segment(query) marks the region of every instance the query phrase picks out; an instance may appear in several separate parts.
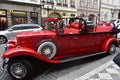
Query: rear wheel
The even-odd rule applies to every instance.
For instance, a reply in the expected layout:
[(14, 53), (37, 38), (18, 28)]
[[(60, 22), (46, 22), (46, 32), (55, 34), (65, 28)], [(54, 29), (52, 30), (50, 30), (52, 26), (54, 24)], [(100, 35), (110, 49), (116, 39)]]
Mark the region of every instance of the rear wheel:
[(5, 44), (7, 42), (7, 38), (5, 36), (1, 35), (0, 36), (0, 44)]
[(113, 42), (112, 45), (111, 43), (108, 49), (108, 54), (114, 54), (116, 51), (116, 46)]
[(8, 72), (14, 80), (28, 80), (28, 77), (29, 79), (32, 73), (32, 65), (28, 60), (22, 59), (21, 60), (19, 59), (20, 60), (14, 59), (16, 60), (11, 60), (8, 64)]

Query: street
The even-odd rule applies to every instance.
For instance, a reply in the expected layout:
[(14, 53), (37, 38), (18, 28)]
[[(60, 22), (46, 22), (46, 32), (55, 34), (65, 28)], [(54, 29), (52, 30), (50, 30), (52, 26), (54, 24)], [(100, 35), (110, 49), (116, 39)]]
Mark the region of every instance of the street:
[[(95, 56), (82, 59), (81, 59), (74, 61), (69, 62), (55, 65), (53, 64), (49, 65), (51, 64), (44, 64), (44, 68), (42, 67), (43, 68), (38, 68), (42, 66), (40, 65), (38, 65), (36, 70), (35, 71), (33, 75), (33, 79), (31, 80), (81, 80), (80, 77), (84, 75), (94, 69), (110, 61), (112, 61), (113, 58), (120, 50), (118, 49), (115, 55), (99, 55)], [(0, 80), (11, 80), (11, 79), (7, 72), (5, 71), (0, 71)], [(0, 47), (0, 51), (1, 53), (5, 50), (2, 49), (4, 45), (3, 45), (1, 46)], [(86, 80), (88, 79), (84, 79), (82, 80)], [(0, 59), (1, 61), (1, 56)]]
[[(116, 50), (116, 46), (119, 46), (120, 42), (120, 0), (63, 0), (0, 0), (0, 80), (12, 80), (11, 75), (15, 80), (17, 79), (21, 80), (31, 78), (28, 80), (120, 80), (120, 68), (113, 62), (113, 58), (120, 52), (120, 47)], [(6, 64), (10, 57), (10, 64), (5, 66), (5, 70), (1, 70), (3, 60)], [(4, 52), (4, 48), (6, 42), (8, 44), (5, 49), (9, 48), (5, 54)], [(3, 57), (6, 59), (2, 60), (2, 54), (4, 53)], [(105, 52), (108, 52), (108, 54), (100, 54)], [(38, 59), (38, 62), (33, 59)], [(75, 61), (69, 61), (73, 59)], [(82, 59), (78, 58), (82, 57)], [(62, 64), (55, 64), (60, 63)], [(86, 57), (88, 58), (83, 58)]]

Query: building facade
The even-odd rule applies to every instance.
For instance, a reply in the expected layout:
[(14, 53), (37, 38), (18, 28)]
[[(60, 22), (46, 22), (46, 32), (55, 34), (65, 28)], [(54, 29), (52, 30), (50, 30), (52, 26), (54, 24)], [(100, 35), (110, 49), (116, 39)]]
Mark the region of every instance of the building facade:
[(0, 30), (4, 30), (7, 29), (7, 28), (12, 26), (12, 25), (24, 23), (28, 23), (29, 20), (32, 20), (34, 23), (41, 24), (40, 21), (41, 23), (41, 14), (40, 5), (40, 1), (38, 0), (4, 0), (6, 1), (2, 0), (0, 2)]
[[(54, 17), (63, 18), (73, 16), (77, 16), (77, 7), (76, 3), (77, 5), (77, 0), (45, 0), (45, 1), (45, 3), (42, 10), (42, 17)], [(54, 1), (53, 2), (53, 3), (50, 2)], [(44, 1), (44, 0), (41, 0), (43, 1)]]
[(77, 7), (78, 7), (77, 11), (77, 15), (82, 16), (80, 17), (84, 17), (88, 20), (95, 21), (99, 18), (99, 4), (100, 6), (99, 0), (78, 0), (78, 2), (76, 3), (78, 3)]
[[(87, 20), (91, 20), (95, 22), (96, 21), (108, 21), (114, 19), (120, 19), (120, 0), (0, 0), (0, 30), (4, 30), (11, 26), (15, 24), (26, 23), (30, 20), (34, 21), (33, 22), (38, 24), (41, 25), (41, 21), (42, 17), (51, 17), (64, 18), (73, 16), (77, 16), (86, 17)], [(43, 3), (44, 1), (44, 5)]]
[(101, 13), (100, 18), (100, 20), (103, 21), (107, 21), (115, 19), (120, 19), (120, 0), (101, 0), (100, 15)]

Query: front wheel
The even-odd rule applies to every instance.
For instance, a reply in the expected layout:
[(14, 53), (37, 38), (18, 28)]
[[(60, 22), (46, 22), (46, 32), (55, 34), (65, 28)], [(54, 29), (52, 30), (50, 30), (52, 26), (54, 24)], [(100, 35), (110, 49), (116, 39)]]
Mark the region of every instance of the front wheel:
[(112, 43), (112, 45), (111, 43), (108, 49), (108, 54), (114, 54), (116, 51), (116, 45)]
[(8, 41), (6, 37), (2, 35), (0, 35), (0, 44), (4, 44)]
[(32, 65), (29, 61), (24, 59), (19, 60), (15, 59), (17, 60), (11, 60), (8, 64), (8, 72), (13, 79), (16, 80), (26, 80), (31, 76), (32, 72)]

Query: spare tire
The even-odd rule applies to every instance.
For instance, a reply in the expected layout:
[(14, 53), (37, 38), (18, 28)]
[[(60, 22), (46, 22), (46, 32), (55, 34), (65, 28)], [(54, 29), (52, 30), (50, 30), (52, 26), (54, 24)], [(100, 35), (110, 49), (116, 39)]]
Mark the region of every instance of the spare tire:
[(41, 54), (49, 59), (52, 59), (55, 55), (57, 50), (56, 46), (53, 42), (47, 41), (46, 42), (42, 42), (42, 43), (38, 45), (37, 50), (37, 52)]

